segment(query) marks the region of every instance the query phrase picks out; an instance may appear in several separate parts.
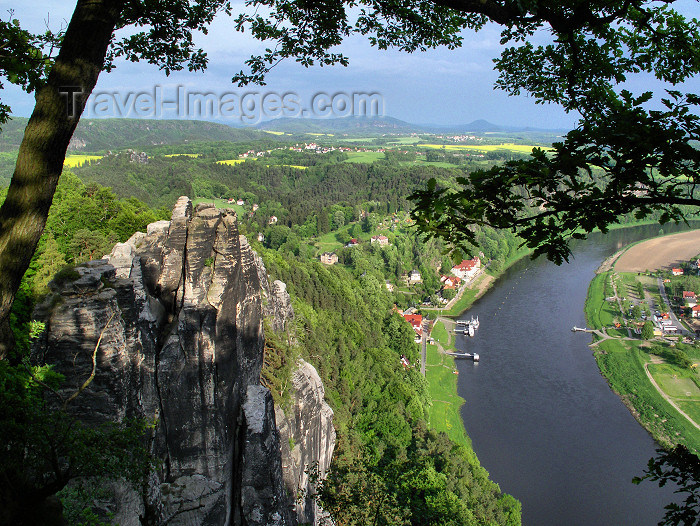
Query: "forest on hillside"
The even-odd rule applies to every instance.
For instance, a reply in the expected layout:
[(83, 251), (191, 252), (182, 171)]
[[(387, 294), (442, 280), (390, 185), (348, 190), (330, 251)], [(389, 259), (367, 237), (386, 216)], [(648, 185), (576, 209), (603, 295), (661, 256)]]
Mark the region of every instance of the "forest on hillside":
[[(177, 157), (163, 162), (137, 163), (126, 157), (114, 156), (111, 176), (116, 183), (122, 172), (120, 191), (133, 196), (150, 181), (150, 201), (159, 209), (134, 197), (119, 197), (117, 190), (97, 184), (90, 176), (98, 165), (63, 173), (37, 253), (25, 276), (11, 318), (21, 354), (27, 354), (30, 337), (37, 329), (31, 321), (31, 309), (47, 292), (50, 280), (89, 260), (99, 258), (151, 222), (168, 218), (171, 199), (182, 193), (197, 196), (196, 189), (227, 183), (238, 190), (247, 179), (246, 207), (259, 198), (261, 215), (277, 211), (284, 222), (271, 225), (245, 210), (240, 216), (241, 226), (262, 255), (271, 278), (286, 281), (296, 313), (291, 337), (268, 332), (268, 361), (262, 376), (280, 405), (285, 408), (289, 380), (295, 360), (301, 356), (316, 366), (325, 384), (327, 397), (334, 411), (338, 440), (332, 469), (317, 496), (338, 524), (365, 524), (374, 519), (386, 524), (520, 524), (520, 503), (502, 492), (479, 464), (472, 450), (431, 429), (427, 409), (432, 403), (426, 382), (416, 367), (401, 367), (401, 355), (415, 363), (418, 353), (412, 329), (392, 308), (395, 303), (406, 305), (410, 296), (421, 298), (438, 284), (438, 269), (451, 264), (439, 242), (423, 242), (407, 224), (390, 231), (395, 216), (407, 221), (405, 194), (436, 170), (417, 169), (406, 173), (400, 166), (329, 163), (303, 170), (255, 165), (231, 167), (209, 163), (210, 170), (197, 171), (198, 163)], [(1, 401), (14, 410), (0, 418), (14, 418), (13, 439), (35, 449), (40, 431), (36, 424), (49, 409), (33, 390), (18, 400), (15, 391), (0, 390), (4, 395), (15, 397)], [(87, 513), (91, 508), (88, 494), (60, 493), (71, 524), (100, 524), (100, 519)], [(387, 279), (399, 280), (404, 271), (419, 267), (427, 274), (422, 289), (392, 293), (384, 286)], [(366, 240), (382, 228), (391, 236), (391, 246), (382, 248), (368, 243), (354, 249), (342, 248), (351, 231)], [(317, 254), (323, 236), (339, 246), (340, 264), (328, 268), (318, 261)], [(1, 375), (31, 382), (31, 372), (22, 366), (8, 369), (5, 364)], [(86, 448), (80, 437), (68, 436), (62, 447)], [(180, 184), (159, 176), (170, 169), (178, 173)], [(255, 241), (258, 228), (265, 241)], [(129, 168), (141, 178), (131, 179)], [(125, 438), (104, 437), (105, 442)], [(29, 474), (14, 472), (21, 479)]]

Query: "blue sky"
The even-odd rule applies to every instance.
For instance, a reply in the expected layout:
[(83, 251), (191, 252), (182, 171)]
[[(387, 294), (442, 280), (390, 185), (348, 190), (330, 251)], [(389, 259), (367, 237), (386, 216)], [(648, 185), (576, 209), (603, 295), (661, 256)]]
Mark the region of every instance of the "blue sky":
[[(537, 105), (529, 97), (512, 97), (492, 88), (497, 75), (492, 68), (492, 59), (500, 53), (499, 30), (494, 26), (488, 26), (477, 33), (465, 32), (463, 46), (456, 50), (437, 49), (422, 53), (407, 54), (393, 50), (381, 51), (374, 49), (361, 36), (346, 40), (341, 49), (350, 59), (350, 66), (318, 67), (307, 69), (291, 61), (282, 63), (269, 74), (267, 86), (247, 89), (256, 90), (262, 94), (296, 92), (302, 100), (310, 99), (317, 92), (336, 93), (372, 92), (381, 94), (384, 102), (384, 114), (413, 123), (462, 124), (478, 119), (484, 119), (497, 124), (555, 129), (568, 128), (575, 124), (576, 116), (566, 114), (560, 107), (553, 105)], [(96, 92), (117, 90), (122, 93), (149, 91), (158, 84), (164, 93), (175, 93), (178, 85), (187, 90), (205, 90), (216, 93), (246, 91), (231, 85), (231, 76), (242, 68), (244, 60), (254, 53), (263, 51), (264, 45), (234, 31), (230, 17), (220, 16), (214, 23), (209, 34), (198, 39), (198, 43), (209, 55), (209, 68), (201, 73), (179, 72), (167, 77), (154, 66), (141, 63), (119, 63), (113, 73), (101, 73)], [(75, 3), (68, 2), (35, 0), (15, 8), (14, 16), (28, 29), (40, 31), (48, 18), (51, 29), (56, 29), (70, 18)], [(34, 98), (7, 84), (0, 97), (11, 106), (15, 115), (29, 116)], [(697, 2), (689, 1), (684, 4), (686, 14), (700, 13)], [(644, 85), (648, 79), (635, 82)]]

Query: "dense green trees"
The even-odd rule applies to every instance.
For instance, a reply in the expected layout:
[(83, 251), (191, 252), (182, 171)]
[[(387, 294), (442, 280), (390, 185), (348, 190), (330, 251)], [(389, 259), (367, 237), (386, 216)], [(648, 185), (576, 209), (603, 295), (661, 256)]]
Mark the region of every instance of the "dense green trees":
[[(541, 103), (555, 103), (582, 115), (580, 126), (555, 147), (554, 155), (536, 154), (533, 159), (516, 161), (465, 180), (458, 194), (446, 193), (433, 184), (416, 196), (418, 225), (426, 232), (464, 244), (472, 243), (471, 223), (516, 229), (533, 248), (559, 262), (568, 257), (567, 239), (599, 227), (604, 230), (627, 212), (644, 216), (661, 209), (663, 220), (683, 218), (680, 204), (699, 204), (694, 195), (697, 154), (689, 141), (698, 137), (698, 119), (690, 109), (700, 101), (695, 95), (669, 92), (662, 111), (646, 109), (652, 93), (633, 94), (616, 88), (630, 76), (644, 71), (673, 86), (696, 74), (700, 68), (698, 23), (686, 20), (667, 5), (641, 0), (541, 2), (423, 0), (409, 3), (360, 1), (361, 9), (347, 9), (357, 3), (329, 0), (311, 7), (297, 0), (252, 0), (236, 20), (236, 29), (248, 29), (254, 38), (271, 42), (264, 53), (245, 62), (250, 70), (233, 76), (238, 83), (263, 82), (267, 71), (284, 58), (293, 58), (304, 65), (347, 64), (347, 58), (333, 49), (351, 34), (365, 35), (378, 48), (394, 47), (409, 52), (439, 46), (458, 47), (463, 29), (478, 30), (490, 21), (502, 25), (501, 43), (506, 46), (495, 63), (500, 75), (496, 86), (516, 96), (525, 90)], [(21, 29), (18, 21), (0, 24), (0, 31), (12, 52), (0, 56), (0, 76), (37, 94), (35, 110), (27, 126), (9, 192), (0, 214), (0, 350), (3, 355), (11, 339), (7, 324), (10, 306), (42, 233), (70, 139), (101, 71), (112, 67), (117, 56), (154, 63), (167, 73), (187, 67), (195, 71), (206, 67), (206, 53), (194, 47), (193, 32), (204, 31), (219, 10), (231, 14), (232, 4), (227, 0), (174, 1), (158, 6), (143, 2), (121, 3), (111, 0), (80, 0), (64, 35), (34, 35)], [(552, 42), (536, 46), (528, 40), (539, 30), (552, 32)], [(602, 184), (589, 181), (591, 166), (604, 172)], [(139, 29), (117, 38), (114, 31), (133, 25)], [(67, 95), (66, 86), (79, 86), (78, 96)], [(9, 108), (1, 106), (0, 116), (6, 116)], [(265, 16), (256, 10), (263, 4)]]
[[(316, 261), (308, 261), (268, 250), (262, 254), (272, 277), (286, 282), (293, 299), (298, 347), (288, 349), (289, 357), (299, 353), (316, 366), (323, 380), (327, 397), (335, 413), (334, 422), (338, 430), (338, 441), (330, 474), (319, 490), (320, 502), (338, 525), (358, 525), (375, 524), (416, 526), (428, 524), (520, 525), (520, 504), (510, 496), (502, 494), (479, 465), (472, 451), (455, 444), (445, 435), (429, 430), (427, 423), (427, 406), (431, 403), (426, 384), (417, 367), (418, 351), (411, 326), (391, 310), (392, 297), (376, 277), (373, 263), (368, 262), (365, 274), (355, 276), (340, 266), (325, 267)], [(406, 369), (399, 360), (403, 354), (412, 365)], [(274, 358), (279, 363), (288, 363), (289, 359)], [(281, 369), (272, 376), (290, 373)], [(272, 385), (284, 385), (284, 380)]]
[[(228, 197), (243, 198), (250, 208), (253, 202), (260, 205), (254, 219), (276, 215), (282, 223), (303, 225), (313, 214), (323, 223), (324, 233), (336, 228), (342, 213), (344, 225), (355, 220), (353, 208), (370, 201), (382, 202), (382, 210), (374, 213), (386, 214), (386, 203), (394, 201), (396, 210), (408, 210), (410, 206), (406, 196), (434, 176), (449, 182), (455, 175), (449, 170), (418, 166), (409, 167), (347, 163), (325, 164), (302, 170), (286, 166), (268, 165), (264, 159), (235, 165), (218, 165), (212, 157), (191, 158), (187, 157), (166, 158), (159, 156), (149, 158), (148, 164), (131, 161), (129, 154), (118, 154), (105, 157), (97, 163), (74, 169), (82, 180), (108, 186), (120, 197), (134, 196), (153, 207), (170, 207), (180, 195), (209, 198)], [(328, 217), (324, 220), (320, 213), (325, 210)], [(370, 221), (377, 222), (377, 215)]]
[(154, 211), (134, 199), (120, 200), (108, 189), (93, 185), (86, 186), (72, 174), (65, 174), (59, 185), (39, 247), (22, 282), (11, 316), (11, 325), (17, 344), (12, 354), (0, 363), (0, 440), (4, 444), (0, 451), (0, 479), (4, 481), (0, 488), (0, 524), (60, 524), (60, 506), (50, 506), (50, 498), (77, 477), (126, 477), (141, 490), (142, 478), (154, 464), (142, 442), (146, 427), (146, 422), (127, 422), (115, 423), (98, 428), (87, 427), (69, 415), (54, 392), (63, 379), (47, 366), (37, 367), (29, 363), (29, 338), (42, 328), (29, 320), (34, 302), (46, 294), (49, 281), (69, 263), (80, 263), (92, 256), (100, 257), (110, 251), (114, 242), (127, 240), (136, 228), (142, 230), (152, 221), (167, 217), (167, 213)]

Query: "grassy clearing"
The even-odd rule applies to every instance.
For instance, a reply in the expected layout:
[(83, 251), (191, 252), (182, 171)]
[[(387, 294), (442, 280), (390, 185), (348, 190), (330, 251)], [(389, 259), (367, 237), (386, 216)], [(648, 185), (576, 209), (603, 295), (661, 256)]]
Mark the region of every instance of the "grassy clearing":
[(74, 154), (70, 154), (66, 156), (64, 162), (64, 166), (70, 168), (82, 166), (83, 164), (100, 159), (104, 156), (98, 155), (86, 155)]
[(637, 280), (642, 283), (646, 290), (648, 295), (650, 293), (653, 295), (659, 295), (658, 281), (656, 277), (647, 275), (642, 275), (637, 277)]
[[(610, 279), (610, 272), (607, 272), (596, 275), (589, 286), (588, 293), (584, 309), (586, 318), (588, 325), (595, 329), (599, 329), (612, 326), (615, 320), (619, 318), (619, 311), (616, 302), (606, 302), (605, 295), (606, 280)], [(626, 330), (619, 335), (627, 336)]]
[(345, 152), (348, 154), (349, 158), (343, 162), (350, 163), (366, 163), (370, 164), (374, 162), (384, 158), (384, 152)]
[(460, 413), (460, 407), (466, 401), (457, 395), (457, 385), (455, 372), (454, 359), (444, 354), (440, 354), (436, 345), (427, 345), (427, 361), (426, 374), (433, 403), (429, 410), (429, 416), (431, 427), (438, 431), (444, 431), (453, 441), (471, 448), (471, 443), (466, 433)]
[(354, 225), (351, 223), (343, 227), (336, 231), (331, 232), (318, 237), (316, 240), (315, 244), (318, 248), (320, 252), (332, 252), (340, 248), (344, 245), (337, 239), (336, 235), (343, 232), (348, 233), (350, 228)]
[(700, 401), (677, 401), (677, 405), (696, 422), (700, 422)]
[(392, 141), (388, 141), (388, 145), (389, 144), (412, 145), (417, 143), (421, 140), (420, 139), (419, 137), (414, 137), (412, 136), (408, 137), (398, 137), (395, 139), (390, 140)]
[(438, 321), (434, 326), (431, 332), (431, 336), (443, 346), (443, 348), (447, 348), (450, 344), (450, 340), (449, 335), (443, 323)]
[(655, 380), (666, 394), (673, 398), (679, 398), (700, 401), (700, 390), (694, 378), (695, 374), (686, 370), (682, 370), (669, 364), (649, 364), (648, 368), (650, 372)]
[(625, 404), (633, 408), (633, 414), (649, 431), (656, 440), (666, 448), (681, 442), (693, 450), (700, 453), (700, 432), (667, 402), (649, 381), (643, 367), (649, 356), (640, 346), (641, 342), (613, 340), (606, 340), (598, 345), (595, 357), (602, 373), (608, 380), (612, 389), (620, 396)]

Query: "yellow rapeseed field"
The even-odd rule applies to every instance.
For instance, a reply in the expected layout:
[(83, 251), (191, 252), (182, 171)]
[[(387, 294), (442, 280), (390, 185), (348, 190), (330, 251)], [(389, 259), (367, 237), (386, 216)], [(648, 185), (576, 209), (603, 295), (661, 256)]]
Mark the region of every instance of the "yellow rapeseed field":
[[(499, 145), (473, 145), (449, 144), (445, 145), (431, 144), (417, 145), (424, 147), (442, 149), (443, 147), (447, 150), (468, 150), (487, 151), (506, 150), (519, 153), (531, 153), (532, 149), (537, 146), (509, 143), (503, 143)], [(552, 150), (549, 147), (539, 147), (545, 151)]]
[(87, 162), (100, 159), (103, 157), (99, 155), (86, 155), (74, 154), (70, 154), (66, 156), (64, 162), (64, 166), (71, 168), (81, 166)]

